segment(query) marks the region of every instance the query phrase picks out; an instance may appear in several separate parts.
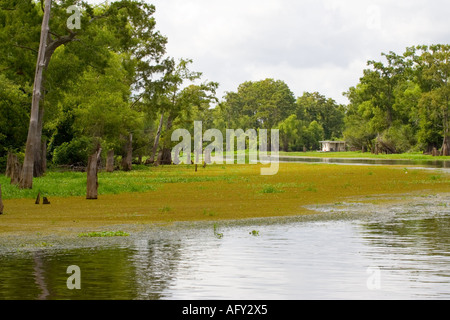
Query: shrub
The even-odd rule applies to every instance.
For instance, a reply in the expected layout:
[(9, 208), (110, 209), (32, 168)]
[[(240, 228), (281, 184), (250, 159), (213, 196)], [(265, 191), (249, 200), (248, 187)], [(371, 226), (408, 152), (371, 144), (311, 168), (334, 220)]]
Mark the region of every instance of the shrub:
[(69, 142), (65, 142), (59, 146), (54, 149), (53, 156), (53, 163), (57, 165), (71, 165), (75, 164), (82, 165), (87, 165), (87, 161), (92, 148), (92, 143), (90, 139), (86, 137), (75, 139)]

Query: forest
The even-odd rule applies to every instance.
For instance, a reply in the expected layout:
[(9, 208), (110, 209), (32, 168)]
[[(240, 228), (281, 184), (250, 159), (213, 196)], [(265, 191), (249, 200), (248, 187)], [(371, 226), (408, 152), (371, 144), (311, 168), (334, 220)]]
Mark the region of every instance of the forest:
[[(154, 17), (155, 7), (141, 0), (122, 0), (97, 6), (74, 0), (0, 0), (0, 171), (7, 169), (7, 160), (13, 156), (37, 177), (43, 175), (47, 167), (83, 168), (87, 166), (89, 156), (100, 149), (102, 158), (114, 157), (116, 167), (130, 171), (132, 163), (144, 164), (171, 164), (172, 134), (177, 127), (193, 131), (194, 121), (203, 121), (203, 128), (215, 128), (224, 132), (226, 128), (259, 129), (280, 129), (280, 148), (284, 151), (301, 151), (318, 150), (320, 140), (346, 140), (350, 149), (376, 153), (422, 152), (437, 155), (450, 155), (449, 100), (450, 45), (444, 44), (410, 46), (402, 53), (382, 53), (380, 61), (370, 60), (358, 83), (343, 93), (350, 103), (342, 105), (318, 92), (305, 92), (297, 98), (284, 81), (270, 78), (244, 82), (234, 91), (217, 98), (219, 83), (204, 79), (201, 71), (192, 70), (192, 59), (171, 57), (166, 48), (168, 40), (157, 28), (157, 22)], [(68, 28), (68, 7), (75, 4), (81, 12), (78, 27)], [(42, 36), (45, 4), (51, 6), (46, 37)], [(27, 165), (28, 153), (33, 163)]]

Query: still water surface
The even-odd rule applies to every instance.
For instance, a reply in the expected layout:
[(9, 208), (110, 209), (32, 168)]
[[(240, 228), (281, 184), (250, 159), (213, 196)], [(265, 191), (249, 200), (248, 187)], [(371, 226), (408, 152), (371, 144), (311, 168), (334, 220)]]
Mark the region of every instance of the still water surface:
[[(450, 199), (446, 196), (417, 198), (407, 206), (387, 207), (364, 207), (359, 205), (317, 208), (323, 212), (318, 215), (279, 219), (252, 220), (243, 222), (219, 222), (214, 229), (212, 223), (166, 227), (154, 227), (134, 233), (125, 238), (52, 239), (29, 246), (19, 246), (13, 243), (3, 244), (0, 250), (0, 299), (289, 299), (450, 299)], [(81, 290), (68, 290), (66, 283), (69, 276), (66, 272), (69, 265), (78, 265), (81, 271)]]
[(286, 156), (280, 156), (278, 161), (282, 162), (313, 163), (343, 164), (341, 165), (393, 165), (418, 167), (427, 168), (442, 168), (440, 169), (450, 168), (450, 160), (421, 160), (399, 159), (376, 159), (354, 158), (337, 158), (315, 157)]

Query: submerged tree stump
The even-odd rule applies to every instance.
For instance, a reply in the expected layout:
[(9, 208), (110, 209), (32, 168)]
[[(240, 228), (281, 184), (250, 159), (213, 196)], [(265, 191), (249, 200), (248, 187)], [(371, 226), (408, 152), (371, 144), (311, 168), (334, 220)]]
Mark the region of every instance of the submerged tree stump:
[(432, 156), (434, 156), (434, 157), (439, 155), (439, 153), (436, 147), (433, 147), (432, 152)]
[(1, 183), (0, 185), (0, 215), (3, 214), (4, 204), (3, 206), (2, 197)]
[(35, 204), (39, 205), (40, 203), (40, 192), (39, 192), (36, 199)]
[(107, 154), (106, 169), (107, 172), (113, 172), (114, 170), (114, 150), (109, 150)]
[(90, 200), (94, 200), (98, 198), (98, 174), (97, 176), (98, 170), (98, 165), (101, 152), (101, 147), (99, 150), (89, 157), (88, 161), (87, 172), (87, 194), (86, 199)]

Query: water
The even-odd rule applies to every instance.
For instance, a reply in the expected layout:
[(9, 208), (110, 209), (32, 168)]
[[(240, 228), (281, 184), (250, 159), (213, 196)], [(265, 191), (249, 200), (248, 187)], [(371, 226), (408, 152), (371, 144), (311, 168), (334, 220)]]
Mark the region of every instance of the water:
[(288, 162), (311, 163), (327, 163), (336, 164), (359, 165), (392, 165), (411, 166), (415, 167), (436, 168), (450, 168), (450, 160), (429, 160), (387, 159), (381, 159), (341, 158), (332, 158), (310, 157), (284, 156), (279, 157), (280, 162)]
[[(0, 247), (0, 299), (239, 299), (450, 299), (450, 200), (448, 195), (428, 197), (417, 197), (391, 207), (358, 203), (340, 204), (316, 207), (321, 214), (299, 217), (253, 220), (234, 222), (218, 222), (215, 229), (212, 223), (178, 224), (169, 227), (153, 226), (131, 233), (131, 237), (113, 238), (66, 239), (48, 238), (3, 241)], [(68, 290), (66, 268), (72, 264), (80, 267), (81, 290)]]

